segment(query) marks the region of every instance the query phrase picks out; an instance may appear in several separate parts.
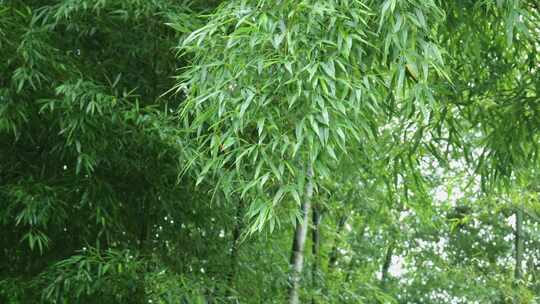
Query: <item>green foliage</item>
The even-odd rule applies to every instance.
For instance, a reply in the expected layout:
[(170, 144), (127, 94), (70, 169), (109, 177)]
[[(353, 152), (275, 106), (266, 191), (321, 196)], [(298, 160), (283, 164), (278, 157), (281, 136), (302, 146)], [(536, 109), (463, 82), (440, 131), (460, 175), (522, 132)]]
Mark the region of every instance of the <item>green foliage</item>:
[[(433, 34), (426, 20), (437, 20), (442, 13), (435, 4), (385, 2), (381, 8), (376, 3), (357, 1), (283, 1), (276, 5), (258, 1), (242, 1), (222, 5), (209, 19), (208, 23), (184, 39), (180, 48), (192, 56), (191, 65), (182, 75), (177, 91), (186, 93), (187, 97), (180, 110), (180, 118), (195, 143), (191, 158), (200, 183), (208, 176), (214, 177), (219, 188), (231, 191), (252, 201), (249, 215), (254, 218), (253, 230), (260, 230), (267, 221), (272, 229), (280, 217), (282, 202), (293, 201), (300, 205), (307, 163), (313, 163), (317, 179), (327, 178), (342, 159), (361, 149), (378, 145), (380, 129), (396, 114), (419, 115), (420, 122), (428, 119), (430, 109), (436, 110), (427, 80), (431, 69), (443, 76), (442, 57), (436, 44), (429, 41)], [(412, 71), (421, 82), (403, 79), (406, 70)], [(377, 39), (379, 35), (387, 37), (384, 41)]]

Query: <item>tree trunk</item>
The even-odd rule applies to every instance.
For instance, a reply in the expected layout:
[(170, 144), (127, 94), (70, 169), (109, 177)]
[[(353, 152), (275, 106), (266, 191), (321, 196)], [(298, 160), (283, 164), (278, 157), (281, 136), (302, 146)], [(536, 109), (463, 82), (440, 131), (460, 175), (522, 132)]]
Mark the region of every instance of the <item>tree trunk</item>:
[(235, 280), (237, 272), (238, 266), (238, 256), (239, 252), (240, 238), (243, 227), (243, 212), (244, 206), (242, 201), (239, 201), (237, 207), (235, 218), (235, 224), (232, 233), (232, 240), (230, 256), (230, 270), (228, 274), (227, 281), (228, 282), (227, 287), (226, 296), (227, 298), (231, 296), (231, 290), (233, 290), (235, 286)]
[(338, 248), (340, 236), (343, 229), (347, 220), (347, 216), (345, 215), (341, 215), (339, 219), (336, 231), (336, 236), (329, 256), (328, 267), (329, 270), (332, 270), (335, 266), (337, 262), (338, 256)]
[(515, 230), (514, 234), (515, 238), (515, 271), (514, 275), (516, 282), (520, 280), (522, 276), (521, 269), (522, 262), (523, 256), (522, 257), (523, 249), (523, 236), (522, 229), (523, 211), (519, 207), (515, 213)]
[(139, 215), (140, 217), (139, 222), (140, 226), (138, 242), (139, 251), (142, 253), (144, 251), (147, 239), (148, 233), (148, 225), (147, 216), (148, 216), (146, 208), (146, 201), (144, 198), (141, 203), (141, 206), (139, 210)]
[[(150, 220), (150, 207), (147, 203), (145, 197), (141, 201), (141, 205), (139, 211), (139, 219), (140, 227), (138, 239), (138, 246), (139, 254), (145, 255), (148, 250), (149, 234), (151, 225)], [(134, 297), (132, 297), (136, 300), (132, 303), (147, 303), (147, 296), (145, 288), (144, 275), (145, 270), (141, 272), (138, 272), (136, 282), (137, 282), (134, 293)]]
[[(522, 276), (521, 269), (522, 262), (523, 256), (522, 257), (523, 249), (523, 238), (522, 227), (523, 213), (522, 208), (518, 207), (515, 212), (515, 228), (514, 232), (515, 246), (515, 266), (514, 279), (515, 279), (514, 283), (517, 288)], [(514, 296), (513, 303), (520, 303), (519, 296), (515, 291)]]
[[(352, 271), (354, 267), (357, 260), (357, 255), (353, 254), (353, 255), (350, 260), (346, 270), (346, 275), (343, 283), (348, 283), (350, 280)], [(367, 224), (365, 224), (361, 226), (361, 227), (358, 234), (357, 233), (356, 238), (359, 238), (359, 241), (362, 241), (364, 233), (367, 227)]]
[[(317, 290), (319, 285), (318, 283), (319, 275), (320, 253), (320, 225), (321, 217), (319, 205), (315, 204), (313, 208), (313, 213), (312, 220), (313, 224), (312, 231), (312, 253), (313, 257), (312, 272), (312, 283), (313, 291)], [(312, 304), (316, 304), (316, 298), (314, 294), (312, 297)]]
[(290, 264), (291, 267), (289, 280), (288, 304), (299, 304), (299, 293), (301, 273), (303, 266), (304, 250), (308, 227), (309, 219), (309, 214), (311, 206), (311, 201), (313, 194), (313, 169), (311, 164), (309, 164), (307, 170), (307, 182), (303, 199), (301, 206), (301, 213), (302, 219), (301, 221), (297, 220), (293, 242)]
[(391, 241), (387, 249), (383, 264), (381, 270), (381, 285), (384, 291), (384, 288), (385, 290), (388, 274), (389, 268), (391, 265), (392, 258), (394, 247), (394, 241)]

